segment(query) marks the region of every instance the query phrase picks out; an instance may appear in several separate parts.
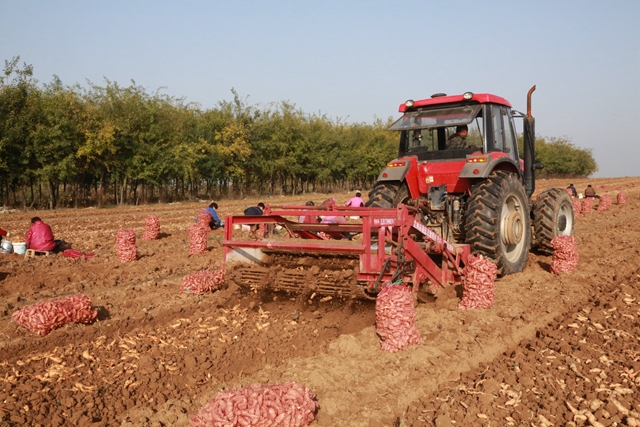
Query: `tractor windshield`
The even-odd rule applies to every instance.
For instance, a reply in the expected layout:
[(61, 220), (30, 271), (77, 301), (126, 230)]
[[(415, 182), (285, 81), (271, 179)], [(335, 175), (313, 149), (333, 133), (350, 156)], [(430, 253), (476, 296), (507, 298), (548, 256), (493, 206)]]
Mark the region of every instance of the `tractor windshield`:
[(399, 155), (409, 154), (417, 156), (419, 160), (454, 159), (460, 159), (471, 153), (484, 150), (484, 135), (483, 110), (481, 104), (463, 105), (459, 104), (408, 112), (388, 129), (401, 131), (401, 137)]
[(469, 124), (474, 119), (481, 108), (481, 104), (473, 105), (451, 106), (450, 107), (407, 112), (388, 129), (390, 130), (400, 130), (398, 131), (439, 127), (444, 127)]

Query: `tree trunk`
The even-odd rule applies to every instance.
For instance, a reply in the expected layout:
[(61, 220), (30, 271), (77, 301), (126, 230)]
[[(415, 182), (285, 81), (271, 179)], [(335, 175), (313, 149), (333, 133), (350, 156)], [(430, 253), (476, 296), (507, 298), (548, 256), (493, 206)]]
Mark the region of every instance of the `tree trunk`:
[(126, 176), (125, 176), (122, 183), (120, 187), (120, 199), (118, 203), (118, 205), (123, 205), (125, 202), (125, 197), (127, 184), (128, 180)]
[(53, 209), (55, 208), (57, 203), (56, 199), (54, 183), (50, 178), (49, 181), (49, 186), (50, 190), (49, 201), (49, 209)]

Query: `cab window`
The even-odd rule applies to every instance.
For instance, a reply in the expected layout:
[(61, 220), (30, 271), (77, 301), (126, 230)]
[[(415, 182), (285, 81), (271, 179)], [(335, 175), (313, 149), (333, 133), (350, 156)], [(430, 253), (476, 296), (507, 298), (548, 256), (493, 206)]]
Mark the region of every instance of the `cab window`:
[(437, 135), (434, 129), (419, 129), (408, 132), (410, 133), (410, 138), (409, 149), (421, 148), (427, 151), (434, 151), (438, 150)]
[(497, 105), (492, 105), (491, 110), (492, 119), (493, 135), (493, 140), (494, 150), (500, 151), (504, 151), (503, 123), (502, 124), (503, 119), (502, 114), (501, 107)]
[(516, 133), (512, 117), (508, 108), (503, 106), (502, 109), (503, 122), (504, 136), (504, 151), (510, 155), (514, 160), (518, 158), (518, 155), (516, 139)]

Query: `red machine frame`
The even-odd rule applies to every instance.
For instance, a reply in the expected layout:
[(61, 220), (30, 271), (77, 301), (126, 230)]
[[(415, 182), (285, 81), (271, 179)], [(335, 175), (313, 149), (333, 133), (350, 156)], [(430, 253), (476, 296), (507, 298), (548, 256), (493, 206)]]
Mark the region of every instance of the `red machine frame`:
[[(357, 255), (359, 259), (359, 269), (356, 280), (359, 290), (367, 297), (374, 297), (383, 284), (402, 282), (412, 287), (415, 294), (423, 284), (429, 284), (434, 292), (448, 283), (461, 282), (463, 265), (470, 253), (469, 244), (457, 245), (449, 243), (436, 233), (422, 224), (418, 218), (418, 210), (402, 204), (393, 209), (342, 207), (330, 203), (321, 207), (298, 206), (266, 207), (263, 216), (226, 216), (224, 246), (225, 266), (230, 267), (236, 251), (249, 248), (262, 251), (292, 253), (303, 255), (315, 254), (336, 255), (344, 254)], [(234, 234), (235, 225), (261, 226), (260, 230), (266, 230), (278, 225), (286, 230), (286, 236), (280, 238), (235, 239)], [(326, 214), (360, 218), (358, 222), (342, 224), (302, 223), (288, 219), (286, 217), (321, 216)], [(340, 236), (346, 233), (362, 234), (362, 241), (333, 240), (330, 236)]]

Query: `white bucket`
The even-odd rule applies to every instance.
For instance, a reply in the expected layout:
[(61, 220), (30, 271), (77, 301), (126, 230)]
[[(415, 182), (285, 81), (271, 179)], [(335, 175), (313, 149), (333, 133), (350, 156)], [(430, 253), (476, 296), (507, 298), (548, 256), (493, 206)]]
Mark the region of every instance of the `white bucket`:
[(13, 246), (11, 241), (3, 239), (1, 243), (1, 247), (0, 252), (9, 254), (13, 252)]
[(13, 249), (14, 253), (19, 254), (25, 254), (26, 252), (26, 243), (24, 242), (19, 242), (17, 243), (15, 242), (11, 245), (13, 245)]

